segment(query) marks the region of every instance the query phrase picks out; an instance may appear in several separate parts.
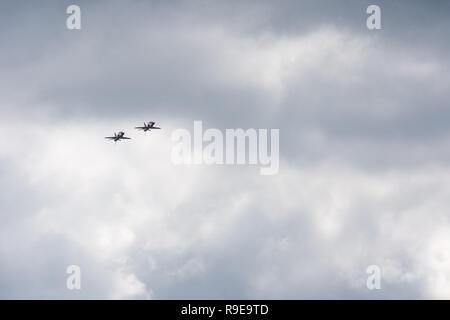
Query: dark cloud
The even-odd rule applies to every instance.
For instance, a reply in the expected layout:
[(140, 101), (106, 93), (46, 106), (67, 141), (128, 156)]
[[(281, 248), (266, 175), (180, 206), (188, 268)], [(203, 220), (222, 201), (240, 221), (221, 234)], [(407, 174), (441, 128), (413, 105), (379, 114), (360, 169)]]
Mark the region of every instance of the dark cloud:
[[(366, 28), (366, 8), (372, 1), (266, 1), (78, 1), (82, 9), (82, 31), (69, 31), (65, 27), (67, 1), (17, 1), (0, 3), (0, 97), (1, 133), (12, 137), (0, 144), (0, 208), (3, 221), (0, 276), (1, 298), (72, 298), (74, 293), (64, 289), (65, 266), (79, 261), (89, 285), (80, 298), (254, 298), (412, 298), (448, 296), (447, 282), (437, 287), (429, 274), (445, 275), (446, 260), (433, 261), (434, 252), (446, 247), (448, 192), (445, 183), (449, 160), (449, 44), (449, 1), (378, 1), (382, 11), (382, 30), (370, 31)], [(192, 120), (203, 120), (205, 128), (280, 128), (281, 175), (259, 180), (249, 174), (251, 168), (204, 167), (175, 170), (170, 162), (170, 131), (178, 127), (192, 128)], [(153, 119), (163, 123), (164, 130), (147, 144), (121, 145), (112, 150), (91, 137), (126, 125)], [(373, 293), (365, 289), (365, 268), (374, 262), (386, 266), (385, 291)], [(430, 211), (442, 229), (435, 233)], [(14, 241), (5, 244), (9, 235), (15, 235)], [(23, 278), (12, 279), (16, 270)]]

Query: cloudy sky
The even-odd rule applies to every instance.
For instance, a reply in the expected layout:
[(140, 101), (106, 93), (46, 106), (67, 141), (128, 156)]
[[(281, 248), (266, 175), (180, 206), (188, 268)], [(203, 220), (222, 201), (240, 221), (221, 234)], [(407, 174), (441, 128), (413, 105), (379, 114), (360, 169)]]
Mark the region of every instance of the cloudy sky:
[[(450, 298), (450, 40), (450, 1), (379, 0), (375, 1), (206, 1), (44, 1), (1, 1), (0, 7), (0, 298), (127, 299), (240, 299), (341, 299)], [(173, 165), (171, 133), (180, 127), (192, 131), (194, 120), (202, 120), (204, 128), (276, 128), (280, 130), (280, 168), (278, 174), (262, 177), (257, 166)], [(81, 30), (66, 29), (66, 7), (72, 3), (81, 6)], [(82, 272), (81, 290), (66, 289), (66, 267), (78, 264)], [(380, 5), (382, 30), (368, 30), (366, 8), (371, 4)], [(381, 290), (368, 290), (366, 268), (375, 264), (382, 269)], [(164, 129), (146, 135), (134, 132), (133, 127), (154, 119)], [(134, 139), (115, 144), (102, 138), (121, 129)]]

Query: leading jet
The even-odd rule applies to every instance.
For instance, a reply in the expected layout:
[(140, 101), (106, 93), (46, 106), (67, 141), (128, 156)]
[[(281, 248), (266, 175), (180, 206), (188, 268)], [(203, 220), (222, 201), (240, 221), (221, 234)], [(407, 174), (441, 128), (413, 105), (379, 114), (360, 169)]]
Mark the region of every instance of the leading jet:
[(146, 124), (144, 121), (144, 126), (139, 127), (135, 127), (135, 129), (140, 130), (144, 130), (142, 131), (146, 132), (152, 129), (162, 129), (159, 127), (155, 127), (155, 122), (151, 121)]
[(114, 136), (109, 137), (105, 137), (105, 139), (113, 140), (115, 142), (125, 139), (132, 139), (128, 137), (125, 137), (125, 132), (121, 131), (117, 133), (114, 133)]

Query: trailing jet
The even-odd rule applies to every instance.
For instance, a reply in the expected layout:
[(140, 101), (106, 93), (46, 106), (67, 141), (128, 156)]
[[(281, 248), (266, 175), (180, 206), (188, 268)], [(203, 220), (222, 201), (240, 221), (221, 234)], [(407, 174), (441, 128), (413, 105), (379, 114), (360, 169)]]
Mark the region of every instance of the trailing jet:
[(142, 127), (135, 127), (135, 129), (139, 130), (143, 130), (145, 132), (149, 131), (147, 130), (156, 129), (162, 129), (158, 127), (153, 126), (155, 125), (155, 122), (151, 121), (152, 122), (148, 122), (147, 125), (144, 121), (144, 126)]
[(109, 137), (105, 137), (105, 139), (107, 139), (114, 140), (115, 142), (119, 141), (123, 139), (132, 139), (128, 137), (125, 137), (125, 132), (121, 131), (116, 134), (115, 132), (114, 135), (115, 136)]

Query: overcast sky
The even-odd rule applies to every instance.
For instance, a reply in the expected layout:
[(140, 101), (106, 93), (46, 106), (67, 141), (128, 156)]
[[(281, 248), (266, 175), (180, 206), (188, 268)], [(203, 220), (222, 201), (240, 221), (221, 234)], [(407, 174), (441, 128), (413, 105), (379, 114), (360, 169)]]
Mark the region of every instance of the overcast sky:
[[(201, 298), (339, 299), (450, 298), (450, 80), (449, 1), (312, 1), (39, 1), (1, 1), (0, 7), (0, 298), (196, 299)], [(203, 128), (275, 128), (280, 130), (280, 169), (277, 175), (261, 176), (257, 166), (173, 165), (171, 132), (181, 127), (193, 131), (193, 120), (203, 120)], [(66, 267), (79, 264), (82, 274), (81, 291), (66, 289)], [(66, 7), (72, 3), (81, 6), (81, 30), (66, 29)], [(366, 267), (377, 264), (382, 270), (381, 290), (366, 289)], [(366, 8), (371, 4), (380, 5), (382, 30), (368, 30)], [(134, 126), (153, 120), (164, 129), (147, 134), (134, 132)], [(133, 140), (113, 144), (102, 137), (124, 130)]]

